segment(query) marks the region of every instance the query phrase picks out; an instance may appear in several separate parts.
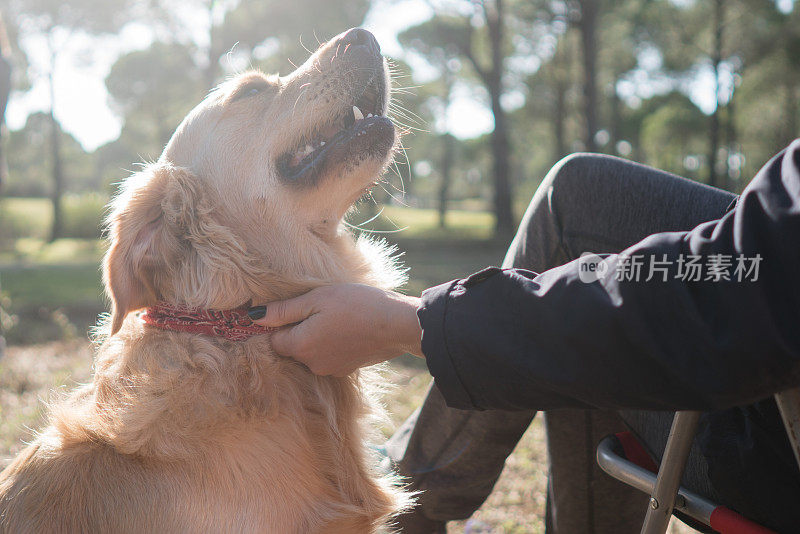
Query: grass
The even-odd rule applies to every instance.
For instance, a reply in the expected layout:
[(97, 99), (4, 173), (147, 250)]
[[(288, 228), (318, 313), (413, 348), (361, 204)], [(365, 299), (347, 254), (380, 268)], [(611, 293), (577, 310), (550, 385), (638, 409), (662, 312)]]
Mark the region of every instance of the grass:
[(40, 198), (3, 198), (0, 202), (0, 212), (10, 219), (16, 221), (19, 227), (25, 230), (26, 234), (32, 237), (43, 238), (46, 236), (52, 220), (52, 208), (48, 199)]
[(17, 319), (5, 331), (8, 342), (19, 344), (34, 343), (63, 339), (85, 334), (105, 307), (99, 267), (103, 246), (98, 239), (62, 239), (50, 244), (35, 238), (22, 238), (15, 241), (12, 253), (0, 254), (0, 285), (3, 308)]
[(0, 255), (0, 265), (6, 264), (85, 264), (90, 262), (98, 263), (105, 249), (104, 242), (98, 239), (64, 238), (49, 243), (42, 239), (34, 238), (19, 238), (14, 244), (13, 248)]
[(51, 308), (68, 307), (75, 308), (88, 307), (96, 308), (104, 305), (98, 265), (95, 261), (88, 263), (24, 265), (0, 268), (0, 279), (3, 290), (11, 300), (16, 310), (39, 307), (47, 307)]
[(0, 456), (7, 459), (17, 454), (33, 436), (33, 431), (42, 427), (45, 422), (46, 408), (45, 403), (56, 391), (74, 387), (77, 383), (89, 380), (91, 376), (91, 355), (89, 345), (85, 340), (74, 340), (69, 342), (54, 342), (46, 344), (23, 347), (11, 347), (0, 363)]
[[(22, 233), (21, 237), (46, 238), (52, 224), (53, 213), (51, 200), (46, 198), (25, 198), (7, 197), (0, 199), (0, 212), (3, 216), (4, 221), (9, 220), (15, 223), (16, 231)], [(87, 235), (74, 235), (78, 237), (95, 237), (97, 228), (105, 211), (104, 207), (108, 201), (108, 196), (102, 193), (65, 194), (62, 198), (62, 233), (67, 236), (82, 232)], [(88, 230), (80, 228), (81, 224), (89, 228)]]
[[(401, 253), (403, 263), (410, 267), (410, 281), (404, 291), (418, 296), (423, 289), (457, 278), (466, 276), (489, 265), (501, 265), (508, 243), (492, 239), (493, 216), (489, 213), (477, 211), (454, 210), (447, 213), (447, 227), (442, 229), (438, 225), (438, 213), (431, 209), (418, 209), (386, 206), (376, 220), (363, 227), (387, 233), (375, 234), (396, 245)], [(370, 218), (362, 215), (360, 221)]]
[[(492, 230), (494, 219), (493, 215), (487, 212), (479, 211), (453, 210), (448, 211), (446, 215), (446, 224), (444, 228), (439, 227), (438, 212), (432, 209), (423, 209), (392, 206), (386, 206), (382, 208), (381, 215), (375, 222), (364, 224), (366, 228), (393, 233), (387, 235), (395, 235), (402, 240), (415, 239), (490, 239), (492, 235)], [(354, 215), (350, 218), (351, 223), (355, 224), (362, 220), (366, 220), (370, 217)]]

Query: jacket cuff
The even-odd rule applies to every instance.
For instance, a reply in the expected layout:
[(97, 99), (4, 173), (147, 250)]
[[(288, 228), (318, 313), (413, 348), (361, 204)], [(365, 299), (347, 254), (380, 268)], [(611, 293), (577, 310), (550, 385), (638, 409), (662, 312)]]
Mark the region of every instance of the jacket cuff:
[(459, 279), (430, 288), (422, 292), (420, 308), (416, 311), (422, 329), (421, 348), (430, 373), (433, 377), (436, 385), (449, 407), (460, 409), (476, 409), (458, 373), (453, 359), (448, 348), (446, 330), (447, 308), (451, 291), (460, 283)]

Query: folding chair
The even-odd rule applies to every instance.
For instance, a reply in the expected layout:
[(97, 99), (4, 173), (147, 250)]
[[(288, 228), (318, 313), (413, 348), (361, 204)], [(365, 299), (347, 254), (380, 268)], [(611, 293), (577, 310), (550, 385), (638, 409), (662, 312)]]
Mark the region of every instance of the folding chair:
[[(641, 534), (665, 534), (674, 509), (722, 534), (766, 534), (772, 531), (749, 520), (729, 509), (714, 503), (680, 486), (681, 481), (701, 413), (697, 411), (677, 411), (674, 418), (660, 467), (656, 468), (651, 459), (643, 453), (631, 435), (606, 436), (597, 447), (597, 460), (599, 465), (608, 475), (651, 495)], [(775, 398), (796, 460), (800, 467), (800, 387), (776, 394)]]

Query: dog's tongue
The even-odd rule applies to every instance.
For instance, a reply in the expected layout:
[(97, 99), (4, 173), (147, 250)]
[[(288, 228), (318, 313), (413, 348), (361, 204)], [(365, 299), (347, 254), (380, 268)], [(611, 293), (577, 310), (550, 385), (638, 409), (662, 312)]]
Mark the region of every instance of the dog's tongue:
[(329, 140), (339, 133), (340, 129), (335, 124), (331, 124), (319, 130), (319, 136), (317, 140), (302, 147), (295, 152), (290, 163), (291, 166), (296, 166), (310, 154), (325, 144)]

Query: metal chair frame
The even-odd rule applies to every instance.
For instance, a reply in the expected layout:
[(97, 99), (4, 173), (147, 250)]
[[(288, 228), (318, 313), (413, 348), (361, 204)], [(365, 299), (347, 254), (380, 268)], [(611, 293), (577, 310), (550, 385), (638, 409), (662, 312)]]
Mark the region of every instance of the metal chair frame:
[[(678, 411), (675, 415), (663, 456), (657, 475), (614, 453), (613, 435), (601, 441), (597, 450), (597, 460), (600, 467), (611, 476), (650, 495), (649, 504), (642, 528), (641, 534), (662, 534), (666, 532), (673, 510), (678, 510), (690, 517), (721, 532), (759, 533), (764, 534), (772, 531), (754, 523), (734, 512), (680, 486), (691, 446), (694, 439), (701, 412), (697, 411)], [(800, 467), (800, 387), (776, 394), (775, 398), (796, 460)]]

